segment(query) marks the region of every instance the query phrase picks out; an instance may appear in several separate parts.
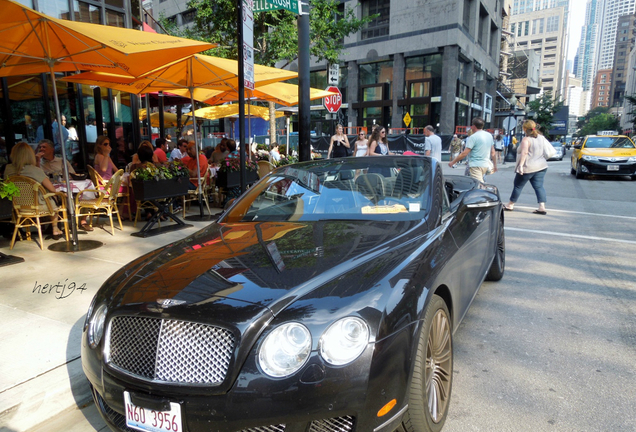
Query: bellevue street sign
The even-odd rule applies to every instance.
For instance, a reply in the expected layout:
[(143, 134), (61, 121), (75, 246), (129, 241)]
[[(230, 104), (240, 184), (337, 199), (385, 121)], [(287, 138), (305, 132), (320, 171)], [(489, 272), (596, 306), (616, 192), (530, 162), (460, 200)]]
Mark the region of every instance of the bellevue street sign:
[(299, 0), (254, 0), (254, 5), (253, 12), (260, 12), (283, 9), (287, 10), (297, 15), (300, 15), (299, 8)]
[(324, 107), (331, 113), (335, 113), (339, 111), (342, 105), (342, 95), (338, 87), (334, 86), (328, 86), (325, 91), (337, 93), (336, 94), (330, 95), (324, 98), (323, 103)]

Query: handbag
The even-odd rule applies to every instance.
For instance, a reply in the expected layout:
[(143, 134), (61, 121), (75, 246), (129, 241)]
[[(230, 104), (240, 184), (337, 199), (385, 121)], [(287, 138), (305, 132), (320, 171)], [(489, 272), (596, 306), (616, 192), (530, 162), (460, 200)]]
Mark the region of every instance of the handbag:
[(555, 156), (557, 152), (556, 151), (556, 150), (551, 144), (545, 137), (541, 136), (541, 139), (543, 143), (543, 155), (546, 160), (547, 160)]

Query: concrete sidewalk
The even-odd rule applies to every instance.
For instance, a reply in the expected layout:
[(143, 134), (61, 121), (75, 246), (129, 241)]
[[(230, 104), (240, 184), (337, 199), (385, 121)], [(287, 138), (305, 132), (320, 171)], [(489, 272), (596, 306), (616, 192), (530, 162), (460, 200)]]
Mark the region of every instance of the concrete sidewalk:
[[(132, 222), (124, 221), (123, 231), (117, 230), (112, 237), (107, 218), (101, 218), (100, 223), (107, 222), (103, 228), (96, 227), (93, 232), (79, 234), (79, 239), (103, 241), (103, 247), (90, 251), (71, 253), (52, 252), (46, 248), (56, 241), (45, 239), (43, 251), (34, 240), (17, 242), (13, 250), (9, 250), (10, 241), (0, 238), (0, 253), (24, 258), (25, 262), (0, 268), (0, 338), (2, 345), (0, 351), (0, 432), (17, 432), (28, 431), (70, 409), (84, 406), (91, 398), (88, 383), (82, 371), (80, 357), (80, 340), (86, 312), (93, 297), (105, 280), (123, 265), (148, 252), (192, 234), (210, 223), (186, 221), (191, 227), (146, 238), (130, 236), (144, 225), (141, 221), (135, 229)], [(198, 214), (198, 207), (193, 206), (188, 214)], [(162, 226), (175, 225), (171, 222), (163, 222)]]

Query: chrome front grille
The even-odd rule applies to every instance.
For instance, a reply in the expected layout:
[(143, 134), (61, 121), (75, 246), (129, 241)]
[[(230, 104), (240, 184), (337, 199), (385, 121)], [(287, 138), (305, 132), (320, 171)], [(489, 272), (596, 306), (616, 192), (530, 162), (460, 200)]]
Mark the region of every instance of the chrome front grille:
[(309, 432), (348, 432), (354, 430), (355, 417), (351, 416), (344, 416), (335, 418), (316, 420), (312, 421)]
[(129, 374), (148, 380), (173, 383), (220, 384), (225, 378), (230, 362), (235, 343), (234, 337), (227, 329), (198, 323), (175, 320), (127, 316), (118, 316), (111, 321), (108, 334), (107, 347), (109, 347), (109, 364)]
[(279, 424), (281, 425), (275, 425), (258, 427), (246, 429), (241, 430), (240, 432), (284, 432), (286, 428), (287, 427), (283, 424)]

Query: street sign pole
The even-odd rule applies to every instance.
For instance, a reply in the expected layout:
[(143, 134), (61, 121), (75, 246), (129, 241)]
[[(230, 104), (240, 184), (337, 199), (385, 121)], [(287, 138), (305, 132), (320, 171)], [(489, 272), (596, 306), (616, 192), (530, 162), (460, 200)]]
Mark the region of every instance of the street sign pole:
[(310, 42), (309, 7), (309, 3), (304, 3), (298, 20), (298, 47), (299, 83), (298, 91), (299, 101), (299, 161), (307, 161), (311, 160), (311, 146), (310, 142), (311, 138), (310, 125), (310, 56), (309, 52)]

